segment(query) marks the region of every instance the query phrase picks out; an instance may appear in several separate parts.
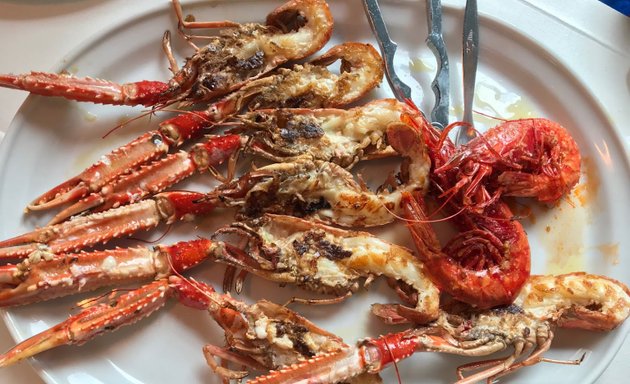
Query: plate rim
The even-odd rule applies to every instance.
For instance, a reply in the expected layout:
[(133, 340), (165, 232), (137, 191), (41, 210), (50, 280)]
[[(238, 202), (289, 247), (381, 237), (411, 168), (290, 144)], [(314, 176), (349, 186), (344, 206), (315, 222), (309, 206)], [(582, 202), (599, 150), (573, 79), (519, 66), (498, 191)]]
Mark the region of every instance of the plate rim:
[[(560, 56), (555, 56), (544, 46), (538, 43), (535, 38), (520, 29), (514, 31), (513, 26), (488, 14), (482, 14), (482, 18), (501, 27), (506, 30), (510, 30), (529, 46), (539, 52), (544, 52), (546, 56), (560, 62), (561, 71), (565, 72), (573, 85), (578, 87), (588, 98), (588, 102), (597, 107), (597, 112), (608, 124), (612, 131), (612, 136), (619, 148), (626, 149), (623, 139), (623, 134), (607, 113), (608, 109), (589, 91), (581, 80), (581, 76), (576, 73)], [(65, 68), (82, 56), (85, 51), (89, 49), (91, 45), (103, 39), (117, 29), (124, 28), (135, 21), (141, 19), (149, 19), (170, 9), (169, 3), (164, 3), (143, 11), (138, 15), (130, 15), (125, 18), (118, 18), (116, 22), (109, 24), (106, 28), (87, 37), (67, 53), (53, 66), (53, 70), (57, 72)], [(19, 107), (9, 125), (5, 136), (0, 145), (0, 169), (6, 167), (9, 161), (6, 150), (1, 150), (12, 145), (19, 132), (13, 126), (17, 124), (23, 116), (23, 111), (29, 104), (33, 102), (32, 98), (37, 96), (29, 95)], [(39, 363), (37, 358), (27, 359), (27, 361), (44, 381), (51, 383), (57, 383)], [(629, 335), (627, 331), (617, 344), (611, 357), (599, 372), (591, 372), (588, 377), (594, 376), (591, 381), (596, 380), (608, 367), (621, 346)], [(2, 309), (2, 317), (14, 341), (18, 339), (18, 334), (16, 326), (6, 310)], [(621, 150), (620, 155), (624, 160), (625, 176), (630, 175), (630, 152)], [(222, 3), (230, 3), (234, 2), (241, 3), (251, 2), (252, 0), (213, 0), (211, 6), (218, 6)], [(383, 0), (388, 3), (406, 3), (419, 2), (414, 0)], [(199, 6), (204, 0), (185, 1), (185, 5)], [(464, 8), (448, 3), (444, 6), (462, 12)], [(626, 323), (624, 328), (628, 328)]]

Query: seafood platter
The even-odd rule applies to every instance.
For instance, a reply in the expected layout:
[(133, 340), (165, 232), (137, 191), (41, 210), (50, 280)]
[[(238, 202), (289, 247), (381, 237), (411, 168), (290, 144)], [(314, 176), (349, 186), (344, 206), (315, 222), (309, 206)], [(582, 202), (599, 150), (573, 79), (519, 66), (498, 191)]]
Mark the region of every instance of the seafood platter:
[[(0, 306), (6, 307), (5, 321), (33, 324), (16, 345), (0, 356), (0, 368), (31, 358), (35, 367), (65, 369), (107, 361), (119, 376), (93, 371), (95, 382), (395, 383), (524, 381), (548, 376), (578, 382), (589, 368), (604, 366), (596, 351), (619, 347), (630, 311), (629, 277), (619, 271), (619, 260), (607, 261), (599, 255), (622, 240), (606, 191), (599, 193), (598, 175), (608, 171), (579, 124), (599, 124), (598, 118), (578, 122), (557, 104), (562, 87), (520, 96), (503, 109), (493, 108), (475, 116), (476, 137), (458, 146), (451, 135), (461, 126), (460, 94), (453, 94), (452, 123), (440, 128), (429, 120), (431, 97), (425, 91), (436, 66), (424, 57), (423, 36), (403, 38), (404, 25), (426, 12), (416, 2), (383, 2), (385, 19), (398, 9), (399, 23), (390, 26), (403, 51), (395, 70), (413, 89), (412, 98), (395, 98), (384, 78), (386, 67), (366, 19), (354, 16), (362, 2), (313, 0), (195, 3), (173, 1), (166, 7), (89, 43), (56, 73), (28, 72), (0, 75), (0, 86), (30, 93), (0, 151), (0, 180), (22, 180), (11, 186), (24, 201), (23, 207), (2, 199), (3, 222), (0, 231)], [(535, 83), (524, 68), (498, 56), (499, 49), (481, 47), (481, 60), (496, 62), (480, 69), (482, 91), (475, 105), (482, 108), (484, 92), (503, 84), (508, 90)], [(501, 24), (483, 19), (481, 31), (510, 51), (537, 57), (535, 44), (505, 36)], [(445, 39), (450, 47), (459, 44), (451, 37), (461, 26), (461, 9), (445, 7)], [(120, 49), (116, 57), (102, 59), (105, 47), (118, 46), (132, 31), (145, 39)], [(26, 140), (39, 155), (22, 159), (16, 151)], [(19, 175), (42, 167), (47, 173), (40, 181)], [(156, 361), (150, 372), (133, 371), (140, 360)], [(626, 156), (616, 147), (611, 147), (607, 159)], [(247, 6), (251, 20), (234, 11)], [(554, 66), (541, 70), (541, 75), (554, 75)]]

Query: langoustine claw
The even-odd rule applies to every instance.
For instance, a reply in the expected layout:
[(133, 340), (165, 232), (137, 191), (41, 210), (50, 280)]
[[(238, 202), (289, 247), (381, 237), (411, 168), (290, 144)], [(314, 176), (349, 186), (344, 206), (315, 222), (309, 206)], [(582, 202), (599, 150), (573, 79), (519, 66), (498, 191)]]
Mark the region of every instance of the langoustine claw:
[(133, 204), (85, 216), (77, 216), (65, 222), (40, 228), (28, 233), (11, 238), (0, 242), (0, 259), (24, 258), (35, 251), (46, 251), (52, 253), (75, 251), (97, 244), (106, 242), (115, 237), (127, 235), (139, 230), (152, 228), (163, 222), (169, 224), (179, 220), (192, 220), (197, 215), (205, 215), (212, 211), (216, 206), (213, 202), (203, 201), (204, 194), (191, 192), (163, 192), (153, 197)]
[[(142, 167), (136, 171), (122, 176), (105, 186), (97, 193), (92, 193), (59, 212), (47, 225), (60, 223), (73, 215), (100, 212), (124, 205), (137, 202), (150, 195), (164, 190), (197, 172), (207, 171), (233, 158), (242, 145), (240, 135), (224, 135), (210, 138), (204, 142), (196, 144), (188, 151), (179, 151)], [(230, 161), (228, 168), (228, 173), (234, 172), (230, 168), (235, 165)]]
[(45, 251), (34, 251), (29, 257), (18, 264), (0, 266), (0, 306), (23, 305), (88, 291), (107, 286), (141, 282), (150, 279), (157, 280), (186, 271), (211, 257), (217, 244), (207, 239), (198, 239), (169, 245), (159, 245), (152, 247), (119, 248), (108, 250), (67, 254), (55, 254)]
[(61, 96), (69, 99), (106, 104), (158, 106), (178, 102), (194, 103), (211, 100), (239, 88), (249, 79), (255, 78), (290, 60), (299, 60), (316, 52), (329, 40), (332, 33), (333, 20), (325, 0), (292, 0), (280, 6), (268, 15), (266, 25), (256, 24), (240, 24), (226, 21), (191, 24), (184, 20), (179, 0), (172, 0), (181, 27), (226, 28), (219, 36), (212, 37), (206, 47), (196, 48), (195, 54), (188, 58), (182, 68), (178, 70), (170, 49), (170, 33), (165, 33), (163, 44), (170, 63), (173, 76), (169, 82), (149, 81), (121, 84), (93, 78), (79, 78), (65, 74), (51, 74), (36, 72), (23, 75), (0, 75), (0, 86), (25, 90), (29, 92), (49, 96)]
[(80, 345), (105, 332), (115, 330), (122, 326), (131, 324), (150, 314), (164, 305), (166, 298), (166, 294), (170, 292), (164, 280), (158, 280), (139, 289), (119, 296), (116, 300), (110, 303), (100, 303), (87, 308), (76, 315), (70, 317), (65, 321), (22, 342), (0, 356), (0, 367), (8, 366), (27, 358), (62, 345)]
[[(620, 325), (630, 315), (630, 290), (621, 282), (601, 276), (582, 273), (573, 273), (559, 276), (531, 276), (512, 305), (483, 311), (479, 311), (460, 304), (445, 309), (437, 320), (429, 325), (360, 342), (357, 346), (321, 355), (311, 361), (295, 364), (288, 368), (256, 378), (252, 383), (259, 384), (281, 384), (301, 382), (318, 383), (335, 383), (363, 373), (375, 373), (418, 352), (437, 352), (467, 356), (484, 356), (513, 347), (513, 353), (507, 357), (462, 365), (457, 370), (458, 384), (471, 384), (485, 379), (490, 384), (498, 378), (524, 367), (543, 362), (578, 365), (583, 359), (565, 361), (548, 359), (542, 356), (549, 349), (554, 337), (555, 326), (592, 330), (609, 331)], [(464, 378), (464, 371), (485, 368), (481, 371)]]
[[(373, 47), (368, 44), (354, 43), (346, 43), (334, 47), (310, 63), (296, 64), (290, 69), (282, 68), (272, 75), (249, 82), (240, 89), (221, 100), (210, 105), (206, 110), (184, 113), (160, 123), (159, 129), (148, 132), (129, 143), (103, 156), (101, 160), (69, 180), (40, 195), (29, 204), (28, 209), (35, 210), (42, 210), (56, 207), (69, 202), (73, 202), (91, 193), (97, 193), (121, 175), (125, 173), (133, 173), (137, 167), (160, 157), (190, 140), (200, 137), (205, 129), (245, 109), (250, 110), (265, 108), (297, 107), (304, 108), (339, 107), (353, 102), (359, 99), (381, 82), (383, 74), (383, 62)], [(335, 74), (326, 67), (336, 60), (341, 60), (341, 74)]]
[[(295, 284), (316, 292), (331, 294), (343, 298), (357, 290), (361, 279), (371, 280), (380, 276), (388, 278), (406, 305), (378, 304), (373, 306), (373, 313), (389, 323), (425, 323), (434, 319), (438, 316), (439, 292), (425, 273), (425, 268), (408, 249), (385, 242), (366, 232), (349, 231), (310, 222), (290, 216), (266, 215), (248, 223), (238, 222), (218, 230), (215, 234), (214, 259), (270, 280), (285, 284)], [(231, 285), (232, 276), (226, 275), (227, 289)], [(237, 293), (242, 282), (236, 281)], [(224, 243), (218, 239), (227, 238)]]

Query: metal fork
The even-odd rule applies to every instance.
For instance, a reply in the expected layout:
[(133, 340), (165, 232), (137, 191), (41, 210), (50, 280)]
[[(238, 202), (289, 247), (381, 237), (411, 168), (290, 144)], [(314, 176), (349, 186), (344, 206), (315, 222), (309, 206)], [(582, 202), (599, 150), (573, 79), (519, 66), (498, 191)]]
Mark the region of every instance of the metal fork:
[(429, 34), (426, 40), (427, 44), (434, 54), (437, 62), (437, 71), (431, 86), (435, 96), (435, 103), (431, 113), (432, 124), (442, 130), (448, 125), (449, 115), (449, 95), (450, 89), (449, 62), (446, 47), (442, 33), (442, 11), (441, 0), (427, 0), (427, 15)]
[(394, 57), (397, 49), (397, 45), (390, 37), (377, 0), (363, 0), (364, 9), (371, 27), (377, 39), (385, 65), (385, 75), (396, 98), (400, 101), (411, 100), (411, 88), (400, 79), (397, 75), (394, 68)]
[[(441, 0), (427, 0), (427, 16), (429, 28), (429, 34), (426, 40), (436, 57), (438, 65), (438, 69), (432, 84), (432, 88), (435, 95), (435, 103), (431, 113), (431, 119), (434, 126), (441, 130), (448, 124), (449, 96), (450, 89), (448, 56), (442, 34), (441, 14)], [(363, 5), (371, 27), (377, 39), (385, 63), (386, 77), (395, 96), (399, 100), (411, 99), (411, 88), (398, 77), (394, 68), (394, 57), (398, 45), (390, 37), (379, 6), (377, 0), (363, 0)]]
[(463, 121), (468, 125), (461, 126), (458, 130), (456, 137), (455, 144), (458, 146), (466, 143), (476, 136), (474, 125), (472, 110), (474, 95), (479, 47), (479, 34), (477, 0), (467, 0), (464, 14), (463, 35), (463, 82), (464, 110)]
[[(435, 95), (435, 103), (431, 113), (432, 124), (441, 130), (448, 125), (449, 93), (450, 89), (448, 56), (442, 33), (442, 25), (441, 21), (442, 9), (440, 0), (427, 0), (427, 15), (429, 34), (426, 40), (428, 45), (435, 54), (438, 66), (436, 75), (432, 83), (432, 88)], [(463, 56), (464, 78), (464, 120), (473, 128), (472, 106), (477, 69), (479, 38), (478, 27), (477, 4), (476, 0), (467, 0), (464, 19), (464, 43)], [(387, 79), (397, 99), (402, 100), (411, 98), (411, 90), (409, 86), (402, 82), (395, 72), (393, 63), (397, 45), (390, 37), (379, 7), (377, 0), (363, 0), (364, 7), (371, 27), (376, 37), (385, 61)], [(456, 137), (456, 144), (458, 145), (468, 142), (475, 134), (474, 129), (466, 129), (459, 128)]]

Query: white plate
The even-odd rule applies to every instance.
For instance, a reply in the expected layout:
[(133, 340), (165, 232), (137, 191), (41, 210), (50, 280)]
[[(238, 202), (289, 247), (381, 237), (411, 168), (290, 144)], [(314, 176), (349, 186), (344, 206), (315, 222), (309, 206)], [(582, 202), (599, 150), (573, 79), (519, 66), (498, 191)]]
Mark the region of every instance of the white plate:
[[(532, 247), (533, 272), (542, 273), (584, 270), (630, 282), (630, 270), (621, 266), (627, 262), (628, 240), (622, 231), (629, 226), (630, 205), (621, 203), (630, 193), (628, 160), (605, 112), (560, 59), (529, 39), (526, 25), (504, 20), (500, 9), (481, 18), (482, 46), (476, 109), (505, 118), (508, 106), (517, 111), (550, 118), (564, 124), (575, 136), (586, 160), (583, 201), (573, 196), (574, 206), (567, 204), (552, 210), (538, 209), (533, 203), (535, 220), (524, 220)], [(153, 124), (142, 120), (102, 141), (99, 137), (116, 123), (138, 113), (139, 109), (101, 106), (30, 96), (18, 113), (0, 150), (0, 238), (6, 238), (45, 223), (45, 216), (24, 216), (21, 209), (36, 195), (77, 172), (116, 145), (123, 144)], [(206, 366), (200, 350), (204, 343), (222, 344), (222, 334), (207, 314), (171, 304), (159, 314), (79, 347), (63, 347), (34, 359), (32, 363), (46, 381), (53, 383), (96, 383), (219, 382)], [(73, 72), (121, 81), (168, 78), (167, 63), (160, 50), (161, 31), (176, 28), (167, 4), (159, 12), (149, 12), (140, 19), (118, 25), (86, 44), (67, 60), (64, 67)], [(563, 359), (575, 358), (581, 348), (592, 352), (580, 367), (540, 364), (510, 376), (510, 382), (593, 382), (612, 359), (629, 328), (628, 324), (610, 334), (559, 331), (548, 357)], [(414, 89), (414, 99), (427, 111), (432, 97), (421, 92), (428, 89), (432, 72), (422, 68), (433, 66), (432, 54), (425, 47), (426, 17), (422, 5), (400, 1), (383, 4), (386, 20), (394, 20), (389, 30), (400, 45), (397, 70)], [(369, 304), (394, 299), (381, 283), (355, 295), (343, 305), (297, 309), (323, 327), (343, 336), (350, 343), (360, 337), (382, 333), (388, 330), (368, 317)], [(13, 334), (21, 340), (64, 319), (78, 296), (6, 311), (4, 318)], [(440, 383), (453, 381), (455, 366), (472, 360), (426, 353), (399, 364), (403, 383)], [(200, 20), (260, 20), (278, 1), (226, 1), (214, 6), (195, 3), (185, 8)], [(359, 0), (330, 2), (336, 22), (335, 34), (330, 44), (351, 40), (373, 42)], [(461, 9), (445, 4), (445, 33), (451, 56), (454, 118), (462, 114), (459, 67)], [(241, 298), (249, 302), (264, 296), (280, 302), (293, 295), (307, 296), (306, 291), (284, 289), (252, 277)], [(198, 230), (191, 225), (180, 225), (162, 243), (193, 238), (198, 234), (206, 234), (215, 226), (211, 219), (202, 221)], [(220, 287), (222, 268), (208, 265), (191, 274)], [(190, 53), (176, 38), (176, 52), (182, 57)], [(396, 382), (392, 368), (384, 374), (385, 382)], [(391, 96), (386, 85), (372, 97)], [(497, 109), (490, 111), (484, 103), (489, 103)], [(479, 117), (480, 125), (488, 120)]]

